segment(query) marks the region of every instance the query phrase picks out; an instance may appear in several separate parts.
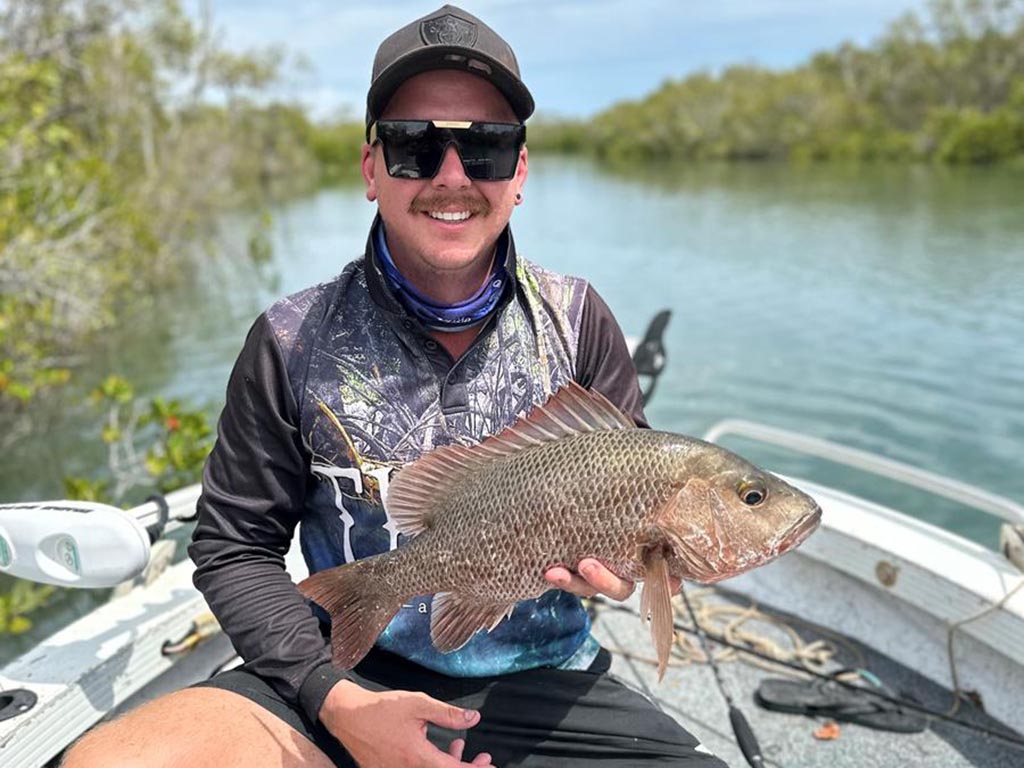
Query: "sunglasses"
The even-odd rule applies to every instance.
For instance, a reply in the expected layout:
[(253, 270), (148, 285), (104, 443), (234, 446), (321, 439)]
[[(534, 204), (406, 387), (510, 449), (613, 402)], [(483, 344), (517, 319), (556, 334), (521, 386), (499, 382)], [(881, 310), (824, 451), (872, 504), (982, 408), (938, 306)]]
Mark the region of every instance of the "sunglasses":
[(368, 138), (370, 145), (381, 142), (389, 175), (395, 178), (412, 179), (433, 178), (439, 170), (448, 147), (454, 143), (467, 177), (479, 181), (511, 180), (515, 173), (521, 148), (525, 142), (526, 128), (521, 124), (457, 121), (378, 120), (371, 125)]

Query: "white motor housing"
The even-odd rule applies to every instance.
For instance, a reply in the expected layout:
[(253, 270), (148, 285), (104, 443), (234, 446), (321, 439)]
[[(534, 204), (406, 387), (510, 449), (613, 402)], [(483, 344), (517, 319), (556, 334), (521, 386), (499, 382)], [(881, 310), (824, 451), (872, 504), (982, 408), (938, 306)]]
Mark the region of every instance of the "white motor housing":
[(145, 527), (122, 509), (94, 502), (50, 501), (0, 504), (0, 572), (31, 581), (67, 587), (96, 588), (111, 587), (135, 577), (145, 568), (150, 556), (150, 539)]

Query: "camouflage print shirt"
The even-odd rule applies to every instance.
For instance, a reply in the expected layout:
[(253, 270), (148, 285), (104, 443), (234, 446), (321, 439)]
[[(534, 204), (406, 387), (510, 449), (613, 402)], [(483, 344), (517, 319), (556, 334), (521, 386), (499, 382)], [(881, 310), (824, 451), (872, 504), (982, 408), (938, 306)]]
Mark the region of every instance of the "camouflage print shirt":
[[(266, 678), (285, 698), (299, 703), (314, 721), (327, 691), (345, 674), (329, 665), (330, 653), (318, 619), (281, 568), (298, 523), (302, 551), (311, 573), (399, 547), (403, 541), (381, 503), (392, 471), (438, 445), (474, 443), (507, 427), (571, 379), (602, 392), (643, 426), (639, 386), (621, 333), (606, 305), (585, 281), (552, 273), (517, 257), (510, 231), (505, 230), (505, 268), (516, 278), (468, 351), (456, 362), (394, 298), (380, 272), (371, 235), (364, 257), (349, 264), (337, 278), (279, 301), (256, 320), (231, 375), (215, 447), (205, 468), (198, 523), (189, 552), (197, 566), (194, 580), (250, 669)], [(540, 666), (583, 668), (597, 654), (586, 613), (576, 596), (554, 589), (538, 599), (525, 601), (490, 633), (480, 633), (455, 653), (441, 654), (430, 644), (428, 595), (408, 602), (382, 634), (377, 645), (444, 674), (467, 677), (495, 675)]]

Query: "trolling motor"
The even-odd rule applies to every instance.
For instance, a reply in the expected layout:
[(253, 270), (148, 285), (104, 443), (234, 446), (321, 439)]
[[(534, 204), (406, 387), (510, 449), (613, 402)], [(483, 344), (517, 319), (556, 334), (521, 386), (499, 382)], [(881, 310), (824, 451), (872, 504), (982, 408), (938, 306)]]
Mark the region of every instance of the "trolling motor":
[(149, 562), (152, 533), (134, 517), (122, 509), (94, 502), (66, 501), (0, 504), (0, 573), (35, 582), (67, 587), (94, 588), (113, 587), (140, 574)]

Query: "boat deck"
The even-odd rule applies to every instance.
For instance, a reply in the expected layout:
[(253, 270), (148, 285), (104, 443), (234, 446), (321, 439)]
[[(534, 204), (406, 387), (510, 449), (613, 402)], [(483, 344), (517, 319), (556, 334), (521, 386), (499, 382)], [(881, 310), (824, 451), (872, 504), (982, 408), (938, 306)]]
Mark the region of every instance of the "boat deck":
[[(792, 676), (785, 668), (770, 664), (760, 667), (734, 657), (718, 663), (725, 686), (750, 723), (762, 747), (766, 765), (781, 768), (865, 768), (886, 768), (900, 766), (1014, 768), (1024, 765), (1024, 748), (950, 723), (932, 719), (925, 732), (910, 734), (880, 731), (848, 723), (840, 723), (840, 736), (832, 741), (819, 741), (812, 735), (825, 720), (767, 711), (753, 702), (753, 692), (764, 678)], [(713, 673), (707, 663), (690, 663), (674, 658), (662, 682), (658, 683), (650, 632), (635, 614), (600, 605), (596, 609), (593, 633), (614, 655), (612, 672), (627, 684), (656, 701), (660, 707), (700, 739), (708, 749), (734, 768), (746, 765), (731, 730), (726, 705), (715, 684)], [(762, 605), (760, 609), (779, 616), (796, 630), (803, 641), (830, 640), (841, 650), (830, 663), (834, 667), (858, 666), (868, 669), (897, 691), (911, 694), (924, 706), (945, 712), (952, 702), (952, 692), (873, 649), (850, 638), (811, 627), (798, 618)], [(216, 635), (142, 692), (132, 697), (113, 713), (126, 711), (154, 697), (206, 677), (233, 652), (225, 636)], [(697, 592), (688, 590), (698, 615), (714, 604), (748, 605), (746, 598), (725, 588)], [(1009, 731), (1006, 726), (965, 702), (956, 716), (996, 730)], [(624, 605), (634, 611), (640, 607), (637, 595)], [(711, 641), (712, 650), (718, 659), (723, 647)], [(691, 633), (677, 633), (697, 646), (696, 638)], [(785, 646), (784, 635), (773, 638)], [(753, 629), (768, 632), (760, 623)]]
[[(917, 766), (1016, 768), (1024, 764), (1024, 748), (932, 717), (925, 731), (911, 734), (882, 731), (842, 722), (837, 740), (818, 741), (813, 734), (826, 719), (768, 711), (755, 704), (752, 694), (765, 677), (798, 678), (783, 667), (771, 671), (734, 658), (718, 664), (727, 690), (748, 719), (762, 747), (767, 766), (845, 768)], [(655, 657), (649, 630), (636, 615), (597, 605), (593, 633), (615, 656), (612, 672), (626, 683), (647, 695), (731, 766), (746, 766), (729, 724), (727, 707), (716, 685), (710, 665), (674, 661), (659, 684), (655, 665), (647, 657)], [(828, 670), (855, 666), (868, 669), (901, 695), (909, 693), (923, 705), (945, 713), (953, 702), (953, 693), (899, 663), (850, 638), (839, 637), (838, 652)], [(965, 701), (956, 716), (993, 729), (1013, 733), (1008, 728)], [(705, 608), (716, 603), (745, 603), (742, 597), (721, 588), (700, 595)], [(816, 629), (790, 616), (802, 640), (837, 639), (831, 632)], [(711, 647), (717, 658), (723, 647), (711, 641)], [(637, 610), (640, 602), (635, 595), (627, 605)], [(678, 633), (677, 637), (698, 641), (691, 633)]]

